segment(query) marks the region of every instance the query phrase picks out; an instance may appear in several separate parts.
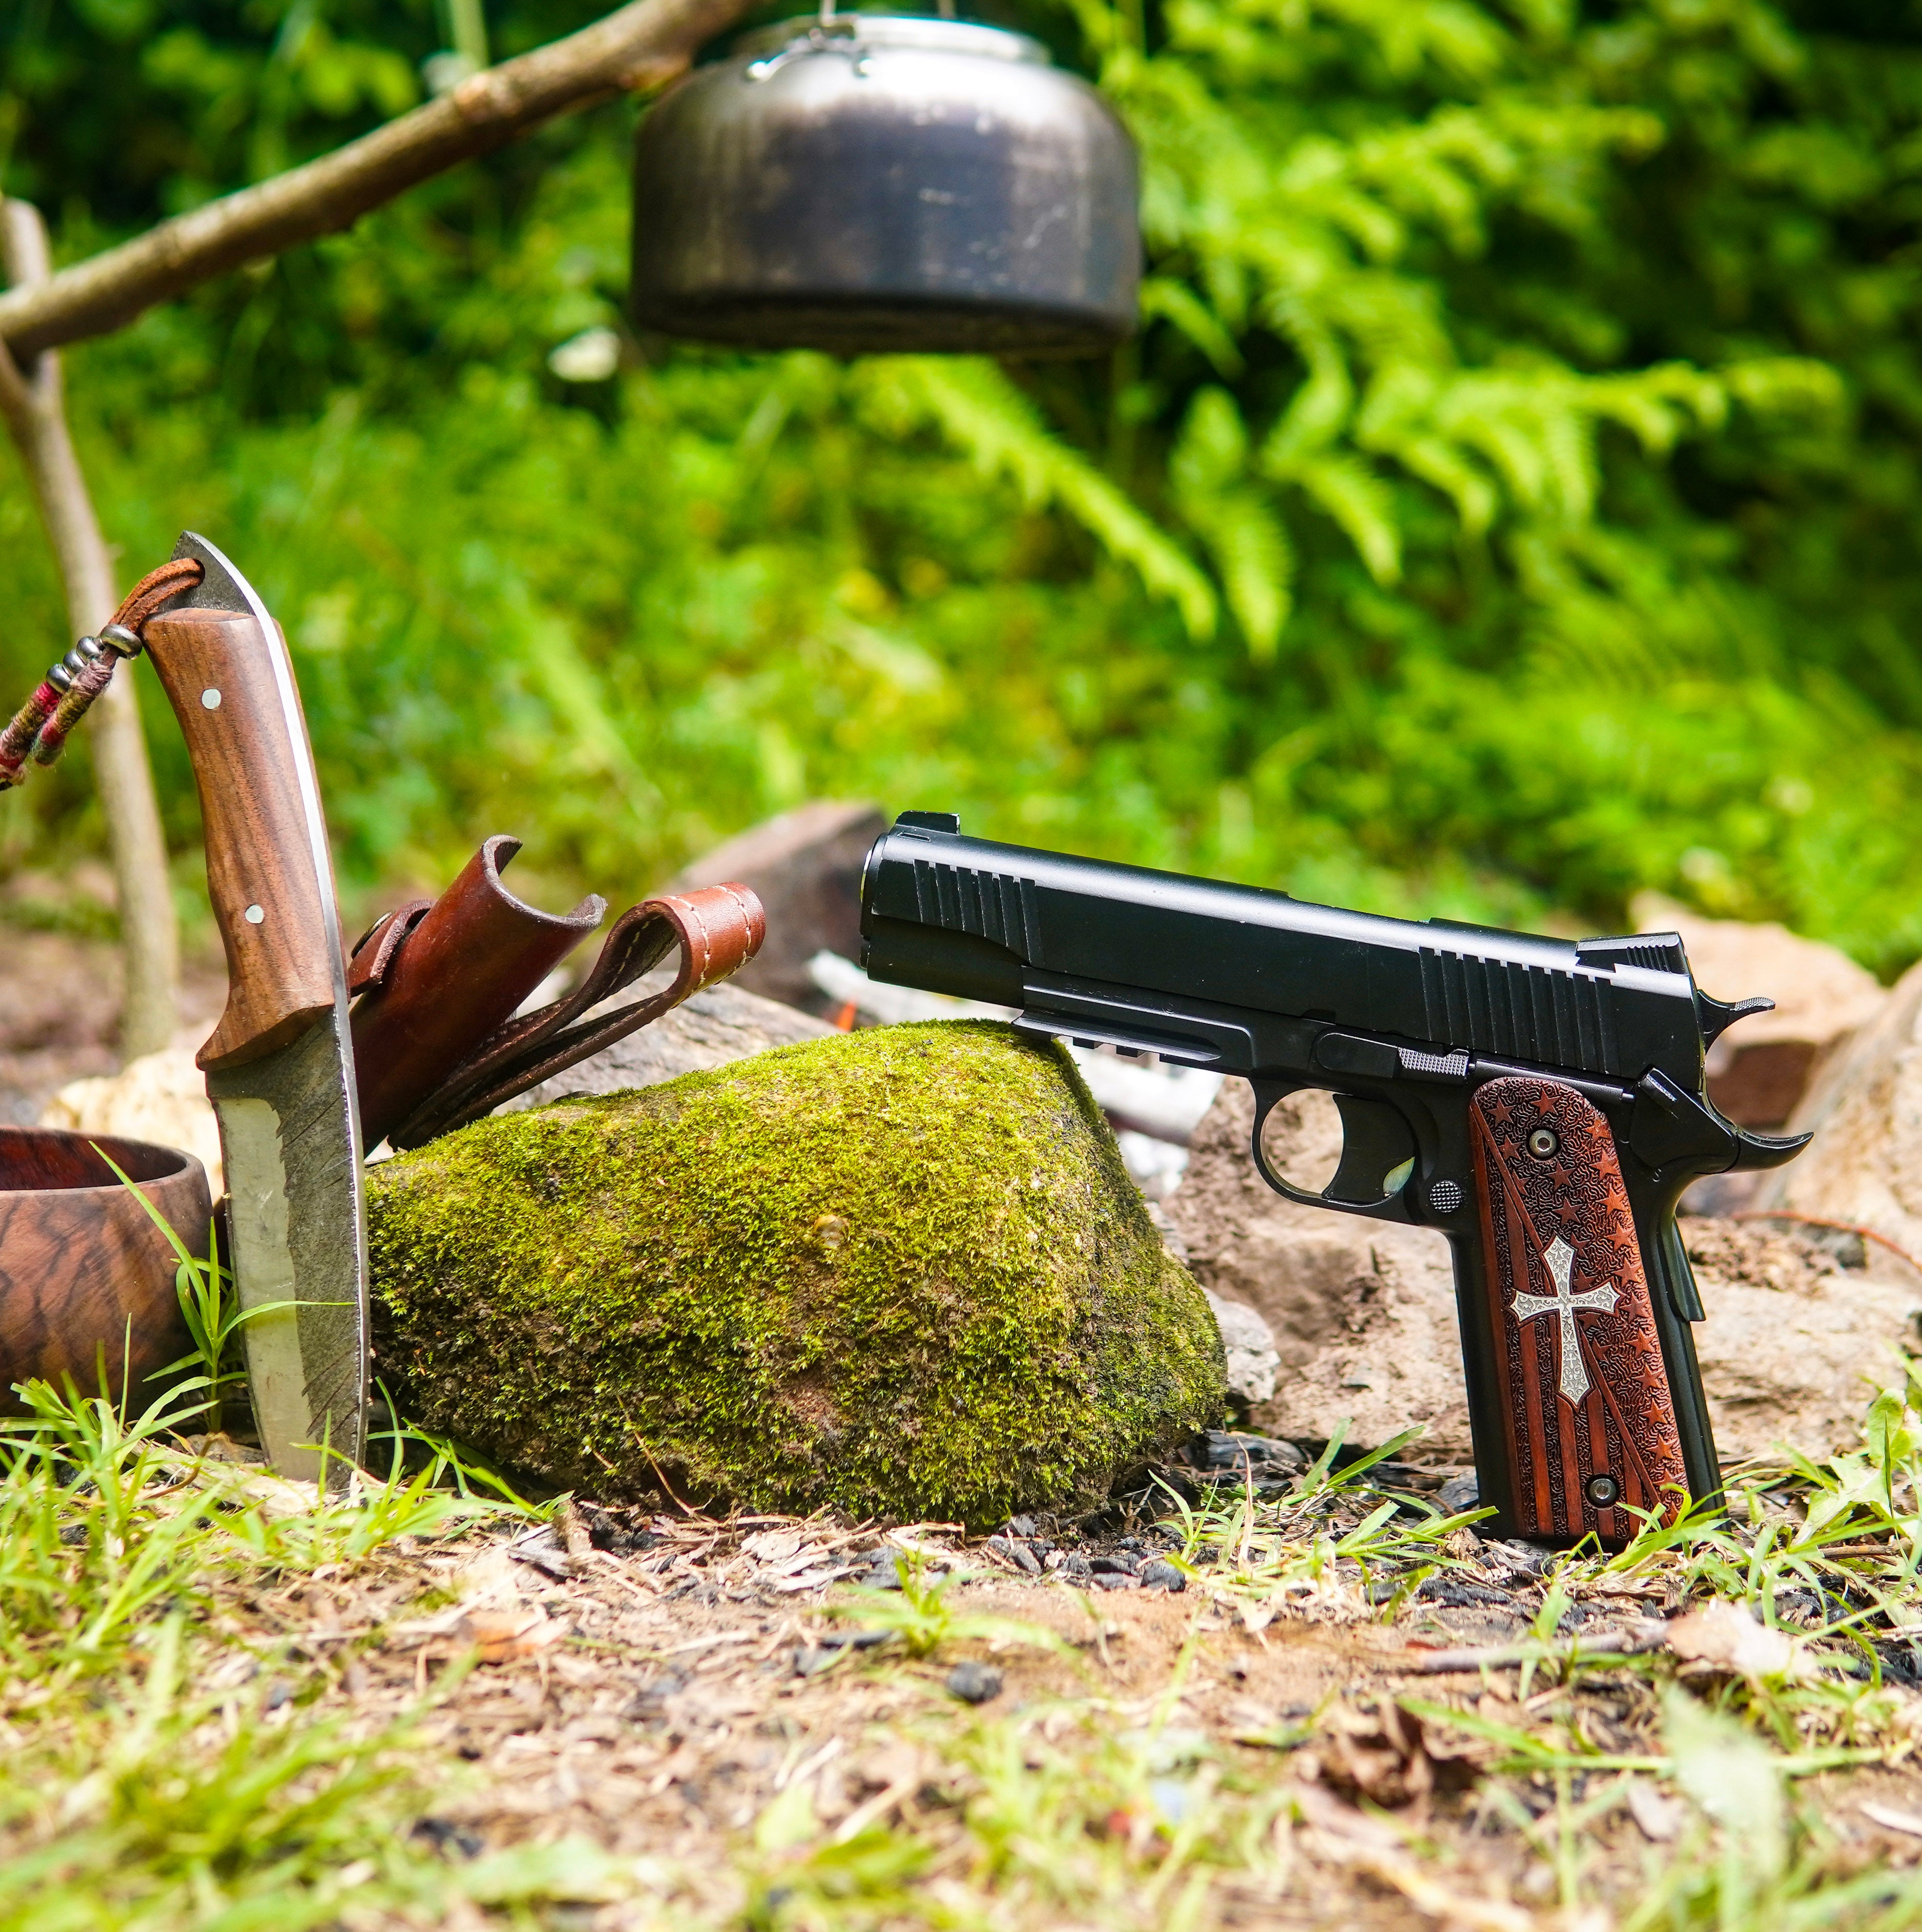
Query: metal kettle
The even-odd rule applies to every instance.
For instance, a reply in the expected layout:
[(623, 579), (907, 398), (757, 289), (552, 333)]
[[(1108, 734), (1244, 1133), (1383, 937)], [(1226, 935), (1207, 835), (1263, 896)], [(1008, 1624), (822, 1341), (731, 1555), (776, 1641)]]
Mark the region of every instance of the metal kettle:
[(697, 70), (654, 106), (641, 124), (636, 154), (631, 314), (638, 325), (673, 334), (759, 347), (808, 346), (844, 354), (894, 350), (1074, 356), (1111, 348), (1134, 328), (1141, 262), (1135, 151), (1125, 128), (1093, 88), (1051, 64), (1040, 44), (1017, 33), (951, 20), (824, 12), (745, 36), (728, 60)]

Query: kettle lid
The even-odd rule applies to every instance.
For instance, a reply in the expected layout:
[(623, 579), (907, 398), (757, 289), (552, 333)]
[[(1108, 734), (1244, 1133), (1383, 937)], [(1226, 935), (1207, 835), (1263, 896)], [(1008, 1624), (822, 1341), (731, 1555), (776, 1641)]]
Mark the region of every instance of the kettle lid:
[(1030, 36), (1015, 31), (944, 16), (835, 12), (830, 6), (817, 13), (794, 17), (754, 30), (736, 38), (730, 50), (735, 56), (766, 56), (805, 46), (852, 41), (872, 48), (955, 54), (1049, 66), (1053, 58), (1045, 46)]

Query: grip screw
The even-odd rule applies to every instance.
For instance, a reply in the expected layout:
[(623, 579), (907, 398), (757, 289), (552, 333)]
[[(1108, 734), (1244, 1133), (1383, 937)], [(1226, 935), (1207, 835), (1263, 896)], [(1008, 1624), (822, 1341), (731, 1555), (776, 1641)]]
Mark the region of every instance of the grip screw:
[(1621, 1493), (1619, 1484), (1613, 1476), (1606, 1474), (1599, 1474), (1590, 1478), (1585, 1486), (1586, 1494), (1591, 1503), (1598, 1508), (1608, 1508), (1618, 1501)]
[(1538, 1160), (1549, 1160), (1557, 1152), (1559, 1144), (1558, 1138), (1552, 1130), (1546, 1127), (1538, 1127), (1528, 1135), (1526, 1144), (1529, 1153)]

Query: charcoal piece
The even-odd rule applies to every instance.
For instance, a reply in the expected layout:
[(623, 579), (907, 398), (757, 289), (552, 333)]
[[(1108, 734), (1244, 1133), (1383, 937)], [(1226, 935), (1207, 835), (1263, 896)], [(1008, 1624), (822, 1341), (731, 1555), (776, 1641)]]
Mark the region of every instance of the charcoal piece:
[(1450, 1478), (1444, 1483), (1437, 1493), (1438, 1504), (1448, 1514), (1456, 1514), (1477, 1508), (1480, 1502), (1477, 1477), (1472, 1472)]
[(1003, 1672), (994, 1666), (973, 1660), (965, 1660), (955, 1665), (948, 1675), (945, 1687), (949, 1695), (971, 1705), (980, 1705), (999, 1696), (1003, 1687)]
[(1002, 1537), (989, 1538), (986, 1546), (988, 1550), (1014, 1563), (1026, 1574), (1037, 1575), (1041, 1574), (1042, 1566), (1039, 1558), (1025, 1543)]
[(1417, 1600), (1453, 1607), (1481, 1606), (1496, 1607), (1513, 1611), (1516, 1606), (1513, 1596), (1503, 1591), (1441, 1575), (1426, 1579), (1415, 1592)]

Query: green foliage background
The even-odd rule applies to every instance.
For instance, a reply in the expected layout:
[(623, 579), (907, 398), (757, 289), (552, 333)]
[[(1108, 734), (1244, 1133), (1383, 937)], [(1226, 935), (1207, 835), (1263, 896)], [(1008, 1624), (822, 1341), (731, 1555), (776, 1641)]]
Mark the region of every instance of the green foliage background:
[[(1891, 972), (1922, 951), (1922, 902), (1909, 833), (1922, 796), (1918, 215), (1922, 191), (1922, 19), (1910, 3), (1557, 0), (1026, 0), (985, 12), (1035, 32), (1106, 88), (1143, 145), (1150, 276), (1139, 340), (1099, 365), (744, 356), (628, 338), (610, 380), (564, 381), (548, 356), (585, 329), (621, 326), (631, 106), (608, 106), (429, 186), (342, 236), (209, 289), (68, 358), (82, 448), (130, 580), (191, 524), (232, 551), (291, 632), (349, 884), (445, 878), (484, 832), (518, 830), (538, 871), (635, 892), (717, 836), (812, 794), (954, 807), (986, 833), (1240, 878), (1388, 910), (1617, 925), (1633, 891), (1654, 886), (1721, 914), (1782, 917)], [(425, 0), (0, 0), (0, 182), (43, 206), (68, 257), (358, 132), (419, 97), (422, 62), (457, 37)], [(12, 469), (0, 472), (1, 672), (23, 687), (65, 630), (28, 500)], [(0, 863), (45, 865), (99, 837), (79, 762), (0, 813)], [(568, 0), (488, 0), (496, 56), (565, 32), (598, 10)], [(183, 884), (196, 874), (195, 802), (177, 738), (157, 704), (150, 714)]]

